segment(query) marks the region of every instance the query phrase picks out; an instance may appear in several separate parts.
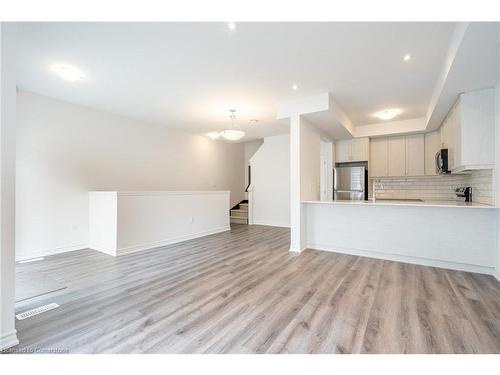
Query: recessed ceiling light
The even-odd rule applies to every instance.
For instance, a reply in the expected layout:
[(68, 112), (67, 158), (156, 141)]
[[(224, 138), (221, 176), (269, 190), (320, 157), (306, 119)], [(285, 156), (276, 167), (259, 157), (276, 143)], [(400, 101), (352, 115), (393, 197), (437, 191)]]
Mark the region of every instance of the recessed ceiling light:
[(221, 135), (221, 133), (217, 132), (210, 132), (205, 135), (213, 140), (218, 139)]
[(252, 119), (251, 118), (250, 123), (253, 125), (257, 124), (259, 120), (257, 119)]
[(412, 59), (412, 55), (410, 54), (406, 54), (403, 59), (405, 60), (403, 61), (410, 61)]
[(236, 23), (234, 22), (229, 22), (228, 25), (227, 25), (230, 30), (235, 30), (236, 28)]
[(378, 118), (382, 120), (388, 120), (392, 119), (398, 115), (402, 113), (403, 112), (399, 109), (388, 109), (381, 111), (374, 114), (373, 116)]
[(293, 84), (292, 87), (292, 89), (296, 91), (297, 89), (298, 91), (298, 85), (297, 84)]
[(77, 81), (82, 80), (85, 76), (85, 75), (82, 71), (77, 68), (67, 65), (57, 64), (53, 64), (51, 70), (62, 78), (69, 81)]

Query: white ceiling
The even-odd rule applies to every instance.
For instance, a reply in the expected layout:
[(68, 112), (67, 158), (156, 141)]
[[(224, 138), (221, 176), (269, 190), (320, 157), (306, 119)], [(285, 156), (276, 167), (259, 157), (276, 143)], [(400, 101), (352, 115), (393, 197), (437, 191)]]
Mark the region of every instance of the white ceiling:
[[(228, 30), (226, 23), (21, 23), (18, 28), (19, 38), (19, 57), (18, 86), (22, 89), (149, 122), (198, 133), (224, 129), (229, 125), (228, 110), (235, 107), (241, 127), (248, 132), (244, 140), (288, 132), (287, 125), (276, 120), (277, 101), (330, 91), (355, 125), (378, 123), (372, 113), (388, 108), (400, 108), (405, 112), (396, 119), (401, 120), (425, 116), (438, 76), (442, 69), (455, 24), (451, 23), (238, 23), (235, 31)], [(86, 78), (79, 82), (65, 82), (49, 70), (54, 62), (74, 65), (85, 72)], [(402, 61), (407, 52), (414, 56), (410, 62)], [(248, 125), (252, 117), (260, 120), (257, 125)], [(300, 90), (294, 91), (290, 88), (296, 82)]]

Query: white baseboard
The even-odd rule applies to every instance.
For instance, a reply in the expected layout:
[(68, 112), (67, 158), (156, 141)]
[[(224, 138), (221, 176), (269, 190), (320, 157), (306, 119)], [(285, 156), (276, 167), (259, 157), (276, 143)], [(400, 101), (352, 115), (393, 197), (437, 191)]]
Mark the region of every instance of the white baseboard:
[(80, 243), (80, 244), (65, 246), (61, 247), (51, 248), (25, 253), (16, 254), (16, 262), (18, 261), (47, 256), (52, 255), (69, 252), (83, 249), (88, 248), (88, 243)]
[(368, 250), (363, 250), (327, 245), (311, 243), (307, 245), (307, 249), (312, 249), (331, 252), (353, 255), (399, 262), (427, 266), (450, 269), (455, 270), (476, 273), (492, 275), (500, 279), (495, 275), (494, 275), (495, 269), (492, 267), (470, 264), (461, 263), (424, 258), (387, 253)]
[(209, 235), (228, 231), (231, 229), (229, 225), (228, 227), (218, 228), (206, 231), (194, 233), (192, 234), (174, 237), (157, 241), (154, 241), (132, 246), (117, 249), (117, 256), (128, 254), (151, 249), (168, 245), (181, 242), (188, 240), (206, 236)]
[(500, 283), (500, 270), (494, 269), (493, 270), (492, 274)]
[(0, 351), (13, 347), (19, 344), (19, 342), (17, 336), (17, 332), (14, 328), (14, 330), (0, 336)]
[(290, 228), (290, 224), (280, 222), (268, 221), (256, 221), (254, 220), (251, 225), (261, 225), (277, 227), (281, 227)]

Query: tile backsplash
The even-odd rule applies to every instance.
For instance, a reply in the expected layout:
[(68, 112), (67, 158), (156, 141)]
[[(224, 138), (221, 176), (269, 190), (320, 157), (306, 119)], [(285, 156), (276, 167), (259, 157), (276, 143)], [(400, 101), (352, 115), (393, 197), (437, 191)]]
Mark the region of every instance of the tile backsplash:
[(370, 179), (370, 191), (375, 187), (377, 199), (391, 198), (392, 199), (412, 199), (435, 200), (463, 200), (463, 198), (457, 198), (454, 191), (456, 187), (468, 186), (472, 186), (472, 197), (474, 202), (486, 204), (493, 204), (492, 185), (493, 178), (492, 174), (492, 170), (477, 170), (469, 174), (434, 176), (408, 177), (379, 177)]

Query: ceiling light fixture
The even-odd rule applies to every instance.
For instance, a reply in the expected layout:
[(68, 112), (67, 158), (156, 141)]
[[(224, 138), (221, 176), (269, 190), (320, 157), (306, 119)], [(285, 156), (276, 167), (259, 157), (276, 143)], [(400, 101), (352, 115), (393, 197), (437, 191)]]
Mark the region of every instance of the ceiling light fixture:
[(399, 109), (387, 109), (382, 111), (381, 111), (374, 114), (373, 116), (378, 118), (382, 120), (390, 120), (403, 112)]
[(293, 84), (292, 87), (292, 89), (296, 91), (297, 89), (298, 91), (298, 85), (297, 84)]
[(78, 68), (67, 65), (57, 64), (53, 64), (51, 70), (62, 78), (69, 81), (78, 81), (82, 80), (85, 76), (85, 74), (79, 69)]
[(257, 119), (251, 119), (250, 122), (253, 126), (254, 125), (258, 123), (260, 121)]
[(206, 136), (212, 139), (213, 140), (214, 140), (218, 139), (221, 135), (221, 133), (217, 132), (210, 132), (206, 134)]
[(236, 110), (232, 109), (231, 111), (230, 109), (231, 128), (223, 131), (219, 134), (228, 141), (237, 141), (241, 139), (245, 136), (245, 132), (241, 130), (237, 124), (236, 123), (236, 116), (235, 114)]
[(234, 22), (229, 22), (228, 25), (227, 25), (230, 30), (235, 30), (236, 28), (236, 23)]
[(404, 61), (410, 61), (412, 59), (412, 55), (410, 54), (406, 54), (405, 56), (404, 54), (404, 58), (403, 56)]

